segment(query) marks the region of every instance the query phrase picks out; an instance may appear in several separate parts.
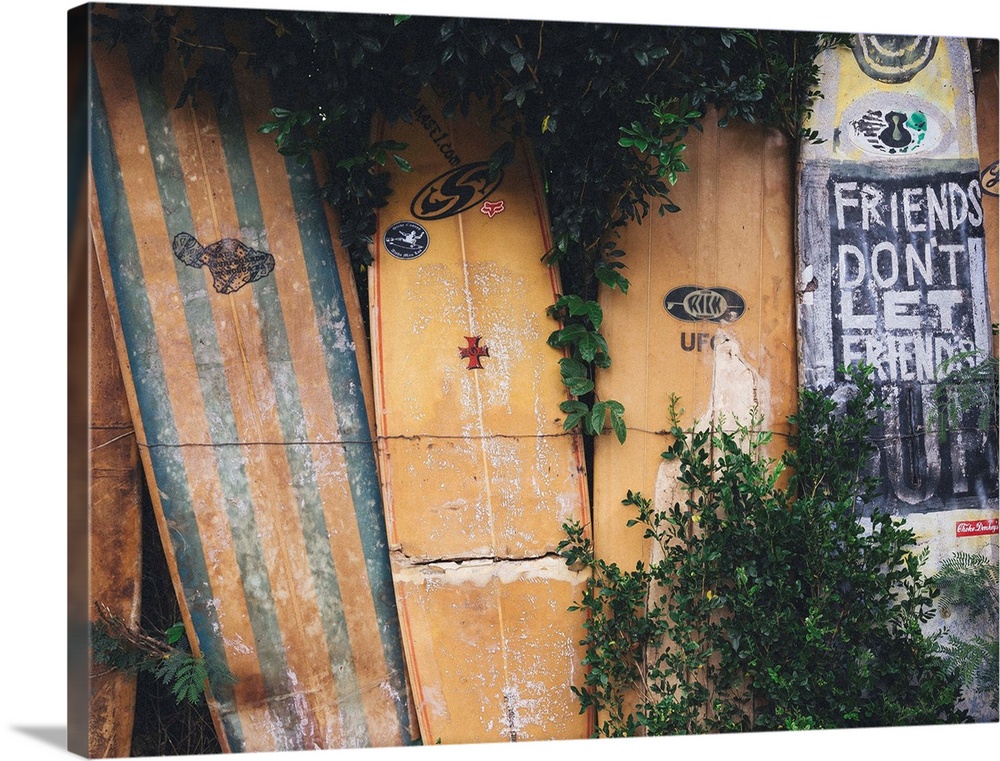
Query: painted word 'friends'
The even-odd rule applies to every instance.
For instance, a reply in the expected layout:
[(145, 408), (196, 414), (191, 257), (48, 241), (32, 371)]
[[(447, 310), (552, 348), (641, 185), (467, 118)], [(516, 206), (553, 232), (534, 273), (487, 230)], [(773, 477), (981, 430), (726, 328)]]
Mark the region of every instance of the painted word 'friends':
[(982, 190), (978, 178), (974, 178), (966, 184), (953, 181), (898, 187), (881, 185), (876, 183), (850, 181), (833, 183), (833, 202), (836, 212), (837, 229), (842, 230), (859, 225), (864, 230), (882, 228), (913, 233), (933, 233), (946, 230), (957, 230), (966, 225), (977, 227), (983, 224)]

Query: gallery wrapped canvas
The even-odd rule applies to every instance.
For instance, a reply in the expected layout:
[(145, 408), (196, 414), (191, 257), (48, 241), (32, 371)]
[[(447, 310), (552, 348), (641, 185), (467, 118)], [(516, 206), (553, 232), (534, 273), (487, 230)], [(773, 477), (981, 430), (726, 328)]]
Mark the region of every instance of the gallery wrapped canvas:
[(793, 31), (492, 17), (90, 3), (70, 11), (70, 361), (70, 432), (70, 546), (70, 750), (86, 757), (386, 748), (996, 721), (997, 409), (997, 40), (974, 37)]

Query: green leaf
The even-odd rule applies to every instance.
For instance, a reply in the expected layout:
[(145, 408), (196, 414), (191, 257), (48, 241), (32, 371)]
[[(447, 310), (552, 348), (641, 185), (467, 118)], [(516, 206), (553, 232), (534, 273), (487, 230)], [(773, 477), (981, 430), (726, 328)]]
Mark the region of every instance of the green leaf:
[(598, 302), (594, 301), (585, 301), (585, 307), (586, 313), (595, 330), (599, 330), (600, 327), (603, 321), (603, 311)]
[(411, 164), (405, 159), (397, 154), (393, 154), (393, 158), (395, 162), (400, 169), (405, 172), (411, 172), (412, 168)]
[(612, 427), (616, 437), (621, 444), (624, 444), (627, 436), (627, 428), (624, 420), (621, 416), (611, 413), (611, 419)]
[(590, 432), (595, 435), (599, 435), (603, 430), (604, 424), (607, 414), (607, 403), (602, 401), (595, 404), (591, 410), (587, 420), (587, 424)]
[(589, 377), (589, 371), (587, 365), (577, 359), (570, 357), (566, 357), (559, 360), (561, 374), (564, 380), (575, 378), (585, 378)]
[(600, 337), (598, 334), (591, 332), (584, 332), (577, 341), (577, 350), (585, 361), (592, 362), (595, 358), (602, 347)]
[(584, 413), (588, 412), (590, 408), (584, 403), (574, 400), (566, 400), (560, 404), (560, 410), (567, 413)]
[[(623, 294), (628, 292), (629, 282), (627, 278), (609, 266), (599, 266), (595, 271), (595, 275), (600, 282), (612, 289), (617, 287)], [(615, 262), (615, 264), (620, 264), (620, 262)]]
[(559, 348), (572, 345), (580, 341), (587, 333), (586, 329), (581, 324), (572, 324), (553, 332), (549, 337), (548, 341), (549, 345), (555, 348)]

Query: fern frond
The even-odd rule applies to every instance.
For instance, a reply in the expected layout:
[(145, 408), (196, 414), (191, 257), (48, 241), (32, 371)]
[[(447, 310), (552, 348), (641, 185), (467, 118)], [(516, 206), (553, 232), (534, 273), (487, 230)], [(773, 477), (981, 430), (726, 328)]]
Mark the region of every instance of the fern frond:
[(201, 700), (211, 669), (214, 683), (231, 684), (237, 681), (224, 662), (217, 664), (207, 664), (201, 656), (195, 656), (173, 643), (186, 642), (182, 625), (178, 624), (167, 630), (165, 641), (149, 635), (137, 627), (130, 626), (101, 603), (95, 603), (100, 616), (91, 629), (96, 661), (132, 673), (140, 671), (152, 673), (155, 678), (169, 686), (176, 701), (197, 704)]
[(941, 591), (940, 605), (942, 612), (949, 613), (954, 607), (965, 607), (972, 618), (984, 617), (995, 624), (998, 617), (998, 564), (982, 554), (960, 551), (954, 553), (943, 561), (933, 580)]
[(164, 684), (169, 685), (174, 696), (178, 703), (185, 701), (194, 704), (199, 703), (208, 675), (202, 658), (179, 651), (164, 657), (157, 666), (155, 674)]

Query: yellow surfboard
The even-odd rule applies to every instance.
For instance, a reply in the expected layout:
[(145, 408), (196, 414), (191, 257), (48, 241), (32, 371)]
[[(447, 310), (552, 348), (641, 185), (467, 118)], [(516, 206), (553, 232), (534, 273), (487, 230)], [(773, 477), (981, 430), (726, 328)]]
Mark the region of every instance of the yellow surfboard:
[(690, 169), (670, 192), (680, 211), (662, 216), (654, 214), (625, 228), (619, 245), (625, 252), (629, 292), (602, 290), (603, 330), (611, 350), (612, 365), (597, 374), (597, 396), (622, 402), (629, 432), (623, 445), (610, 435), (596, 437), (594, 453), (594, 528), (596, 553), (604, 559), (631, 569), (639, 559), (648, 563), (650, 550), (641, 526), (625, 527), (634, 509), (620, 505), (629, 490), (668, 506), (676, 500), (673, 466), (660, 456), (670, 443), (670, 394), (678, 395), (682, 427), (748, 424), (759, 414), (763, 428), (775, 434), (768, 453), (777, 457), (786, 443), (787, 417), (795, 408), (797, 396), (793, 279), (792, 156), (789, 140), (777, 132), (734, 122), (720, 129), (716, 112), (710, 111), (702, 120), (704, 132), (689, 131), (683, 156)]
[(582, 594), (584, 579), (555, 554), (566, 521), (586, 522), (588, 500), (582, 448), (578, 436), (564, 432), (559, 404), (566, 399), (558, 367), (559, 354), (545, 344), (556, 324), (544, 313), (560, 291), (557, 273), (540, 262), (550, 245), (545, 206), (537, 171), (523, 141), (500, 175), (489, 172), (489, 157), (507, 138), (490, 130), (488, 112), (478, 103), (469, 116), (444, 119), (439, 100), (426, 91), (407, 122), (375, 124), (375, 137), (406, 143), (410, 173), (392, 166), (390, 204), (379, 211), (370, 278), (370, 307), (380, 464), (395, 586), (406, 655), (422, 736), (426, 744), (587, 737), (590, 726), (570, 688), (582, 685), (582, 615), (566, 611)]
[[(183, 57), (172, 51), (159, 78), (141, 72), (139, 42), (125, 39), (113, 48), (96, 40), (92, 47), (91, 159), (92, 228), (145, 473), (189, 638), (209, 669), (208, 698), (223, 750), (247, 752), (408, 744), (414, 737), (384, 529), (371, 419), (369, 367), (360, 308), (347, 257), (335, 239), (336, 221), (318, 200), (316, 171), (279, 155), (271, 138), (258, 132), (272, 102), (267, 83), (239, 64), (228, 70), (229, 107), (218, 109), (206, 93), (175, 108), (189, 69)], [(216, 24), (200, 25), (201, 39), (226, 44)]]

